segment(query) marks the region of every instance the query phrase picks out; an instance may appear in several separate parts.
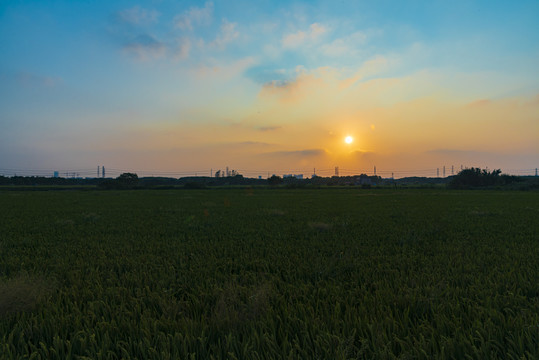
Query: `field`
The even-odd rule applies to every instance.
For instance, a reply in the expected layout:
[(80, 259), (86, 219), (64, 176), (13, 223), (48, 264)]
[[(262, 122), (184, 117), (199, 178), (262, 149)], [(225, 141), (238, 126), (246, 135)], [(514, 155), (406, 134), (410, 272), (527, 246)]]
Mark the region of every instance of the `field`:
[(538, 359), (539, 351), (539, 192), (416, 190), (368, 190), (340, 188), (315, 190), (295, 189), (231, 189), (185, 190), (0, 192), (0, 359), (77, 359), (174, 359), (270, 359), (274, 358), (305, 359), (454, 359)]

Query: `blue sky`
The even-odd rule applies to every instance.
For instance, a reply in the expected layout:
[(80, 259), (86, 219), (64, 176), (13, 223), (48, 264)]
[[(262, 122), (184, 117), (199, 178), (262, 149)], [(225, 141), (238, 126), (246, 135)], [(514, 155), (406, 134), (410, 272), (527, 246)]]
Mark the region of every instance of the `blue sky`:
[[(385, 169), (434, 168), (450, 164), (511, 169), (529, 169), (537, 167), (539, 135), (539, 45), (538, 1), (320, 1), (316, 2), (236, 1), (4, 1), (0, 6), (0, 168), (43, 169), (93, 168), (102, 164), (119, 169), (168, 171), (231, 167), (253, 171), (339, 166), (355, 169), (370, 168), (374, 163)], [(341, 143), (345, 134), (355, 136), (353, 147)]]

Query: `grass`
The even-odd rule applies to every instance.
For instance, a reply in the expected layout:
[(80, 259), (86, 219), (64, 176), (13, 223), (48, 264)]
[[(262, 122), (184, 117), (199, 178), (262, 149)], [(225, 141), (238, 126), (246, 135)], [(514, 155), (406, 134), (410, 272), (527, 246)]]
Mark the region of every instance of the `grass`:
[(295, 190), (236, 189), (135, 191), (0, 192), (0, 295), (0, 312), (0, 359), (32, 357), (40, 358), (297, 358), (366, 359), (414, 358), (531, 359), (539, 357), (539, 222), (539, 192), (413, 190), (361, 190), (351, 189)]
[(38, 276), (31, 276), (27, 274), (20, 274), (12, 278), (0, 281), (0, 318), (9, 316), (21, 312), (34, 310), (40, 302), (44, 301), (54, 288), (54, 284)]

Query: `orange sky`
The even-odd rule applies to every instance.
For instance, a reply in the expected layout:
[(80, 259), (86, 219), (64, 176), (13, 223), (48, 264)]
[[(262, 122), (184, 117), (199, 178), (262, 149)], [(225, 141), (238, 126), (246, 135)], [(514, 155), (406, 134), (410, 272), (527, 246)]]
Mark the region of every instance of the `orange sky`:
[[(31, 169), (45, 173), (74, 170), (90, 177), (98, 165), (111, 169), (111, 176), (124, 170), (142, 174), (204, 174), (227, 167), (249, 176), (290, 173), (332, 175), (337, 165), (345, 175), (377, 170), (380, 175), (436, 175), (436, 169), (465, 167), (498, 168), (510, 173), (533, 174), (539, 165), (539, 29), (536, 19), (539, 3), (525, 0), (517, 4), (475, 1), (395, 3), (388, 7), (380, 3), (343, 2), (340, 7), (326, 1), (254, 6), (248, 1), (232, 8), (228, 2), (97, 2), (88, 4), (60, 1), (54, 6), (25, 1), (4, 5), (0, 14), (0, 40), (4, 46), (0, 69), (0, 175)], [(352, 145), (344, 142), (346, 135), (354, 138)]]

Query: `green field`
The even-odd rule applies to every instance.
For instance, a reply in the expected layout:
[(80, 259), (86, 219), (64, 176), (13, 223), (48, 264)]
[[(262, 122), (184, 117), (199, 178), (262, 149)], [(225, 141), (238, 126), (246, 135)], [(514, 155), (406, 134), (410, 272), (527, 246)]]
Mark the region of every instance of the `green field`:
[(452, 359), (539, 359), (539, 192), (416, 190), (365, 190), (341, 188), (316, 190), (256, 189), (0, 192), (0, 358), (64, 359), (68, 358), (215, 359), (348, 359)]

